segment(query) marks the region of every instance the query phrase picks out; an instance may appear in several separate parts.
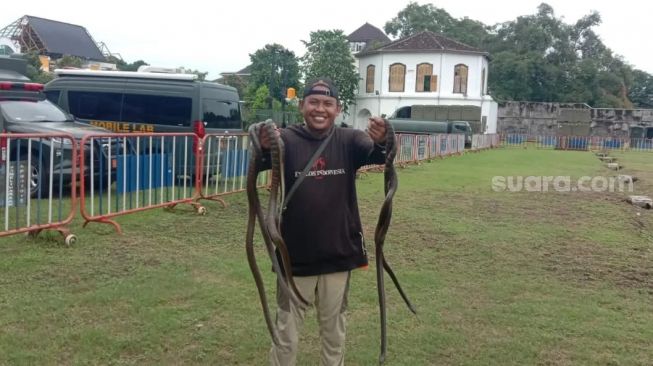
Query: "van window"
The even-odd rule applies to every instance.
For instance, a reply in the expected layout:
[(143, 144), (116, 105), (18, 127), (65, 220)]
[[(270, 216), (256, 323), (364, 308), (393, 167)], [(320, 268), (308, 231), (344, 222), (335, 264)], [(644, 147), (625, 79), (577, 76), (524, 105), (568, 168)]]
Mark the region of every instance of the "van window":
[(467, 130), (467, 126), (462, 124), (454, 124), (454, 129), (459, 131), (466, 132)]
[(80, 91), (69, 91), (68, 94), (70, 113), (78, 118), (85, 119), (89, 119), (113, 121), (120, 121), (121, 103), (122, 95), (118, 93), (94, 92)]
[(202, 99), (203, 109), (203, 120), (206, 124), (206, 128), (233, 129), (241, 129), (241, 120), (238, 102), (231, 102), (212, 99)]
[(149, 95), (133, 94), (125, 94), (123, 108), (122, 121), (128, 122), (180, 126), (190, 126), (192, 106), (192, 98)]
[(396, 118), (401, 118), (410, 119), (411, 117), (412, 106), (407, 106), (401, 108), (396, 111)]
[(46, 98), (50, 101), (55, 104), (58, 104), (60, 94), (60, 90), (53, 90), (49, 91), (45, 91)]

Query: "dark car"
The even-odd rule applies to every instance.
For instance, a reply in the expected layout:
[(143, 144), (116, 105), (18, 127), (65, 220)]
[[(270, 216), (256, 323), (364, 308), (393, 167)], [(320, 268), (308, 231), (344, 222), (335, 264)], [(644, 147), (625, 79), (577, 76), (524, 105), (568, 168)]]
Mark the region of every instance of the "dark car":
[[(75, 122), (74, 118), (46, 99), (43, 89), (43, 85), (32, 83), (27, 80), (17, 81), (18, 76), (14, 75), (11, 82), (0, 79), (0, 127), (3, 132), (33, 134), (41, 133), (52, 134), (71, 134), (77, 141), (91, 133), (107, 133), (107, 130), (86, 124)], [(61, 138), (36, 138), (34, 139), (10, 139), (8, 144), (6, 139), (0, 142), (4, 150), (2, 164), (8, 156), (11, 161), (29, 161), (30, 179), (30, 193), (34, 196), (39, 195), (45, 197), (49, 184), (49, 179), (54, 179), (52, 184), (65, 183), (70, 183), (73, 163), (73, 143), (69, 139)]]

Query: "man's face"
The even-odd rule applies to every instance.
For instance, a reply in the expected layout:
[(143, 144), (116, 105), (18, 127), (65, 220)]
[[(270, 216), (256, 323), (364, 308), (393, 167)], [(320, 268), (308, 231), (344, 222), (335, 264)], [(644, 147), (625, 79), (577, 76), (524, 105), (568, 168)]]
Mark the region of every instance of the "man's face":
[[(341, 107), (335, 98), (327, 95), (309, 95), (300, 102), (300, 108), (307, 126), (312, 130), (318, 132), (324, 132), (333, 126), (336, 118), (341, 111)], [(327, 87), (318, 85), (313, 89), (328, 91)]]

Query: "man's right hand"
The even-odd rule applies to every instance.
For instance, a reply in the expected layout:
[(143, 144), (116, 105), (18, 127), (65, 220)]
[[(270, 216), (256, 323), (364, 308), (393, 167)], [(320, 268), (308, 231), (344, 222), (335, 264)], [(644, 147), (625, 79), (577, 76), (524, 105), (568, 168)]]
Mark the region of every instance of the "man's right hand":
[[(270, 138), (264, 128), (260, 128), (259, 131), (259, 139), (261, 146), (262, 149), (266, 149), (266, 150), (270, 148)], [(276, 137), (280, 137), (280, 132), (278, 128), (275, 123), (275, 133)]]

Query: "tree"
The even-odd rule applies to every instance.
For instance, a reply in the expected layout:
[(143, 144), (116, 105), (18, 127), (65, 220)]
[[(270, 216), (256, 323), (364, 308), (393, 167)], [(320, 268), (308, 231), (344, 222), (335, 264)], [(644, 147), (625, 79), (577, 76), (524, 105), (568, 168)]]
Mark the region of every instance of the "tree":
[(194, 74), (197, 76), (197, 80), (203, 81), (205, 80), (207, 75), (208, 75), (208, 72), (201, 72), (201, 71), (183, 67), (184, 66), (179, 67), (179, 68), (181, 71), (181, 73), (188, 74)]
[(108, 62), (115, 63), (118, 70), (121, 71), (137, 71), (139, 67), (145, 65), (149, 65), (148, 63), (142, 60), (139, 60), (132, 63), (128, 63), (121, 59), (117, 57), (113, 56), (109, 56), (107, 59)]
[(400, 11), (396, 17), (386, 23), (384, 27), (385, 32), (390, 35), (402, 38), (427, 30), (432, 32), (445, 34), (454, 27), (455, 20), (450, 14), (443, 9), (435, 7), (431, 4), (420, 5), (414, 2), (410, 2), (404, 9)]
[(629, 97), (636, 107), (643, 108), (653, 108), (653, 75), (647, 73), (641, 70), (633, 70), (633, 83), (629, 91)]
[(41, 63), (38, 52), (33, 51), (23, 55), (22, 57), (27, 60), (26, 75), (32, 82), (44, 84), (48, 82), (54, 78), (54, 77), (51, 73), (43, 71), (41, 68)]
[(83, 66), (83, 61), (81, 58), (74, 56), (68, 55), (64, 55), (61, 59), (57, 60), (57, 67), (60, 68), (82, 68)]
[[(248, 124), (254, 122), (258, 120), (257, 111), (262, 110), (267, 110), (272, 109), (270, 106), (272, 99), (270, 95), (268, 87), (265, 85), (261, 85), (254, 93), (250, 94), (246, 100), (245, 116), (245, 120)], [(245, 128), (249, 127), (246, 124)]]
[(307, 80), (316, 77), (323, 76), (331, 78), (338, 85), (339, 95), (339, 99), (343, 106), (343, 112), (348, 113), (349, 106), (354, 103), (360, 78), (357, 71), (354, 63), (354, 59), (349, 49), (349, 45), (346, 37), (342, 30), (321, 30), (310, 33), (310, 42), (302, 41), (308, 50), (302, 58), (303, 66), (303, 71)]
[[(554, 8), (545, 3), (539, 5), (535, 14), (520, 16), (513, 20), (489, 26), (469, 18), (455, 19), (444, 10), (430, 4), (420, 5), (411, 2), (384, 26), (387, 34), (404, 37), (426, 30), (441, 33), (445, 36), (489, 52), (492, 58), (489, 64), (489, 75), (488, 88), (497, 99), (540, 101), (583, 102), (596, 107), (612, 107), (631, 108), (633, 95), (638, 100), (635, 104), (646, 101), (641, 92), (647, 79), (642, 73), (635, 73), (630, 66), (603, 44), (592, 28), (601, 24), (600, 13), (591, 12), (569, 25), (555, 15)], [(630, 90), (637, 89), (635, 94)]]
[[(257, 92), (261, 86), (265, 86), (269, 89), (269, 94), (272, 98), (285, 104), (286, 89), (290, 87), (299, 88), (299, 65), (295, 53), (278, 44), (269, 44), (262, 48), (250, 55), (251, 65), (251, 74), (249, 78), (246, 94), (246, 99), (251, 100)], [(267, 108), (272, 109), (271, 100)]]
[(238, 95), (242, 98), (244, 98), (248, 85), (247, 81), (242, 77), (238, 75), (226, 75), (223, 79), (218, 82), (236, 88)]

